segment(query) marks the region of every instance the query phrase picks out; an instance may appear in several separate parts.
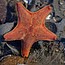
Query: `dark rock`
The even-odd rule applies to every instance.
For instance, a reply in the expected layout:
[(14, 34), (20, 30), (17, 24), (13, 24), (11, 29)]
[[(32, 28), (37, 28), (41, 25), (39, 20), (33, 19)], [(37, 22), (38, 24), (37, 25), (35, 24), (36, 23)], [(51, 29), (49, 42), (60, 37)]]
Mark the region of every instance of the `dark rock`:
[(17, 16), (16, 12), (15, 5), (16, 4), (14, 0), (10, 0), (9, 2), (8, 0), (7, 7), (6, 20), (4, 21), (8, 22), (12, 22), (17, 21)]
[(55, 24), (51, 22), (47, 22), (45, 23), (47, 28), (54, 33), (58, 32), (57, 31), (57, 28)]

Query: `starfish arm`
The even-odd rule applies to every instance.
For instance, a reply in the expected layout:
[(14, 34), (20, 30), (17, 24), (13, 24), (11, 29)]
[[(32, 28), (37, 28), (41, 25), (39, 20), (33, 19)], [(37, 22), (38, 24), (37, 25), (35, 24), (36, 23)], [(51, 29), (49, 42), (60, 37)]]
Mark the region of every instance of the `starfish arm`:
[(31, 24), (31, 15), (21, 2), (17, 2), (16, 6), (17, 5), (18, 17), (18, 18), (20, 25), (22, 23), (26, 28), (30, 28), (29, 27)]
[(41, 27), (37, 27), (35, 30), (35, 33), (34, 33), (37, 40), (37, 41), (40, 40), (46, 40), (50, 41), (58, 39), (56, 38), (58, 37), (44, 26), (39, 26)]
[(42, 8), (42, 9), (37, 12), (37, 16), (39, 20), (40, 19), (41, 20), (42, 18), (42, 20), (45, 19), (47, 18), (45, 17), (49, 16), (47, 15), (51, 13), (52, 9), (53, 8), (49, 5), (46, 6)]
[(36, 12), (35, 16), (32, 20), (35, 28), (35, 26), (39, 26), (44, 23), (45, 23), (45, 20), (48, 15), (52, 10), (51, 6), (49, 5), (44, 7), (43, 8)]
[(24, 57), (28, 57), (30, 52), (30, 50), (33, 44), (34, 44), (35, 39), (32, 35), (31, 37), (31, 34), (27, 35), (24, 39), (24, 43), (22, 43), (21, 51), (22, 53), (23, 58)]
[(7, 33), (4, 35), (4, 39), (7, 41), (18, 40), (19, 40), (23, 39), (26, 33), (26, 29), (21, 25), (22, 26), (18, 25), (11, 31), (12, 32)]

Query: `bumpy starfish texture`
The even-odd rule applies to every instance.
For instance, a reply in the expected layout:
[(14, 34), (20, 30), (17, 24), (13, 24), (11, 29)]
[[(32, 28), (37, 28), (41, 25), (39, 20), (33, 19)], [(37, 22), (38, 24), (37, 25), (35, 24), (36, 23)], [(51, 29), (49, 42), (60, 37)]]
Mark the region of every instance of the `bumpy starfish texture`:
[(45, 24), (45, 20), (48, 15), (52, 10), (51, 6), (50, 5), (46, 6), (38, 11), (36, 12), (31, 12), (25, 8), (21, 2), (19, 2), (15, 5), (17, 5), (18, 17), (18, 21), (17, 25), (11, 32), (7, 33), (4, 35), (4, 39), (7, 41), (16, 40), (22, 40), (23, 38), (24, 43), (22, 43), (22, 48), (21, 49), (23, 58), (24, 57), (28, 57), (29, 53), (31, 48), (34, 43), (35, 42), (39, 40), (48, 40), (49, 41), (58, 39), (57, 38), (57, 36), (46, 28)]

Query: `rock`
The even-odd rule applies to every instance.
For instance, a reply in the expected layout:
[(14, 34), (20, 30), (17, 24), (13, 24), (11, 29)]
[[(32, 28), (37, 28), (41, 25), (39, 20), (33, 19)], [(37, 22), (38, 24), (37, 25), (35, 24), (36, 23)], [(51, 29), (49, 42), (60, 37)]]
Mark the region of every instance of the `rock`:
[(51, 22), (47, 22), (45, 23), (48, 29), (54, 33), (56, 33), (57, 32), (57, 28), (55, 24)]
[(19, 56), (15, 56), (11, 55), (12, 56), (5, 56), (0, 63), (0, 65), (13, 65), (22, 64), (24, 60), (25, 59)]
[(15, 23), (7, 23), (0, 25), (0, 35), (2, 35), (8, 32), (13, 28), (14, 24)]
[(2, 20), (3, 22), (1, 23), (5, 22), (7, 9), (6, 8), (6, 4), (7, 4), (5, 0), (0, 0), (0, 24)]
[[(65, 7), (63, 6), (65, 6), (65, 0), (58, 0), (54, 0), (53, 5), (55, 13), (55, 15), (57, 15), (61, 17), (61, 18), (65, 18)], [(62, 1), (63, 1), (64, 1), (63, 3)]]
[(56, 23), (58, 23), (62, 21), (62, 18), (59, 16), (57, 15), (54, 17), (53, 18)]
[(7, 2), (7, 9), (6, 18), (6, 22), (12, 22), (17, 21), (17, 16), (15, 7), (16, 1), (12, 0), (11, 0)]

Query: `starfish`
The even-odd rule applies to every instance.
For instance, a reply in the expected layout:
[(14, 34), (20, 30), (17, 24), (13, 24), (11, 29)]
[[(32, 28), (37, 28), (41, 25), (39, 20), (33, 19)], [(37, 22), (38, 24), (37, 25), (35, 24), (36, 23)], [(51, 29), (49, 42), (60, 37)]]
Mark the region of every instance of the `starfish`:
[(49, 41), (58, 39), (57, 38), (57, 36), (49, 30), (46, 28), (45, 24), (45, 20), (48, 15), (52, 10), (51, 6), (49, 5), (48, 5), (41, 9), (35, 12), (32, 12), (25, 8), (23, 4), (21, 2), (17, 2), (16, 7), (17, 5), (18, 17), (18, 21), (17, 25), (13, 30), (9, 32), (4, 35), (4, 39), (7, 41), (18, 40), (23, 40), (24, 42), (23, 41), (21, 49), (22, 53), (23, 58), (24, 57), (28, 57), (29, 55), (30, 50), (32, 46), (34, 43), (35, 42), (41, 40), (48, 40)]

